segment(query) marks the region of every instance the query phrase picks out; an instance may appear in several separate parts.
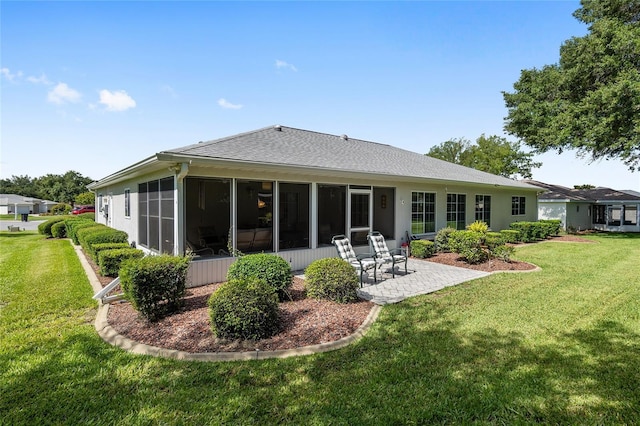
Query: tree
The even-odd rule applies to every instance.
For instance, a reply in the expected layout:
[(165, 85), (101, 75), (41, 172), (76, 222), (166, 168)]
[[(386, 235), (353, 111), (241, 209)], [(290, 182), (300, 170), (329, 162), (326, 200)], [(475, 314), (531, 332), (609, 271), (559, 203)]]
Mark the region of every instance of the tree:
[(514, 85), (514, 93), (502, 92), (509, 113), (505, 120), (505, 131), (516, 136), (538, 152), (556, 151), (560, 153), (567, 149), (576, 149), (579, 156), (590, 156), (592, 161), (600, 159), (620, 159), (633, 171), (640, 167), (640, 0), (581, 0), (582, 7), (573, 14), (577, 19), (589, 25), (589, 33), (583, 37), (573, 37), (561, 46), (559, 63), (522, 71), (520, 78)]
[(74, 171), (69, 171), (62, 175), (48, 174), (44, 176), (36, 178), (32, 178), (28, 176), (13, 176), (9, 179), (0, 179), (0, 193), (13, 194), (49, 200), (64, 203), (71, 204), (78, 195), (86, 191), (86, 186), (93, 181), (93, 180)]
[(541, 167), (541, 163), (533, 161), (533, 154), (521, 151), (520, 143), (510, 142), (505, 138), (494, 135), (489, 136), (481, 135), (474, 144), (464, 138), (452, 139), (432, 148), (426, 155), (497, 175), (513, 178), (531, 178), (533, 168)]
[(72, 204), (76, 196), (86, 191), (86, 186), (93, 181), (92, 179), (85, 177), (74, 171), (69, 171), (62, 175), (58, 175), (48, 174), (37, 179), (37, 183), (40, 188), (41, 198), (50, 199), (50, 200)]
[(94, 193), (88, 192), (84, 192), (76, 196), (75, 201), (75, 205), (93, 205), (95, 202), (95, 197)]

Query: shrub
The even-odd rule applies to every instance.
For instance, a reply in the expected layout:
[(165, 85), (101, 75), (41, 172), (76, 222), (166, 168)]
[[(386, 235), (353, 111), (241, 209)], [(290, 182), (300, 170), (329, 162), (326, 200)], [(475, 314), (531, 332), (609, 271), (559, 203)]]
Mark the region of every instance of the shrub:
[(63, 217), (56, 217), (49, 219), (45, 222), (39, 224), (38, 227), (38, 232), (43, 235), (45, 235), (49, 237), (52, 237), (52, 233), (51, 228), (54, 224), (62, 221), (66, 218)]
[(95, 212), (89, 212), (85, 213), (82, 213), (76, 216), (79, 218), (90, 220), (95, 222)]
[(494, 258), (506, 261), (506, 262), (510, 262), (515, 250), (512, 246), (503, 245), (499, 245), (494, 247), (489, 250), (489, 255)]
[(527, 243), (536, 241), (537, 237), (536, 236), (536, 232), (534, 228), (533, 222), (515, 222), (510, 224), (510, 229), (520, 231), (520, 241)]
[(467, 231), (486, 233), (488, 232), (489, 228), (488, 224), (482, 221), (476, 220), (476, 221), (466, 226)]
[(119, 273), (122, 288), (126, 298), (139, 313), (143, 317), (150, 321), (155, 321), (169, 314), (182, 306), (186, 286), (187, 274), (190, 257), (177, 257), (166, 255), (159, 255), (125, 260), (121, 265)]
[(501, 233), (495, 232), (487, 232), (484, 236), (484, 243), (487, 247), (490, 250), (495, 247), (503, 245), (506, 243), (505, 239)]
[[(104, 225), (100, 224), (90, 221), (86, 220), (73, 220), (68, 223), (67, 228), (67, 233), (68, 237), (72, 239), (73, 243), (77, 245), (81, 244), (80, 239), (81, 235), (94, 231), (97, 229), (103, 229), (108, 228)], [(93, 231), (89, 231), (90, 228)]]
[(120, 242), (118, 243), (100, 243), (94, 244), (92, 248), (95, 254), (96, 254), (96, 258), (99, 259), (99, 256), (102, 251), (107, 250), (120, 249), (127, 248), (131, 248), (131, 247), (128, 243), (124, 242)]
[(51, 213), (54, 215), (65, 215), (69, 214), (72, 208), (69, 204), (61, 203), (54, 205), (51, 209)]
[(101, 228), (86, 228), (80, 231), (79, 240), (84, 251), (95, 261), (97, 261), (96, 253), (93, 249), (93, 244), (106, 243), (120, 243), (129, 241), (126, 232), (117, 230), (104, 226)]
[(339, 258), (327, 258), (314, 261), (305, 269), (305, 288), (309, 297), (317, 299), (325, 299), (341, 303), (347, 303), (355, 301), (358, 297), (356, 292), (359, 285), (359, 280), (355, 270), (350, 264)]
[(435, 240), (436, 250), (439, 252), (447, 252), (451, 251), (449, 245), (449, 238), (450, 234), (456, 231), (455, 229), (450, 227), (446, 227), (439, 230), (435, 236)]
[(520, 232), (516, 230), (512, 229), (508, 229), (510, 230), (501, 230), (500, 233), (503, 237), (506, 243), (516, 243), (520, 242)]
[(227, 274), (227, 280), (240, 279), (246, 279), (254, 277), (262, 279), (270, 286), (275, 289), (280, 300), (285, 300), (286, 292), (292, 281), (291, 267), (285, 260), (280, 257), (273, 254), (259, 253), (261, 254), (252, 254), (241, 257), (234, 263), (230, 267)]
[(482, 245), (484, 237), (482, 233), (470, 231), (464, 231), (460, 230), (451, 233), (449, 237), (449, 244), (451, 251), (458, 253), (467, 262), (471, 264), (480, 263), (488, 259), (488, 252), (483, 249)]
[(51, 226), (51, 234), (53, 238), (65, 238), (66, 234), (66, 225), (64, 221), (60, 221), (55, 223)]
[(128, 259), (136, 258), (137, 259), (144, 257), (144, 251), (137, 249), (128, 247), (126, 248), (114, 248), (101, 250), (97, 255), (98, 263), (100, 270), (100, 274), (106, 276), (117, 276), (122, 262)]
[(427, 240), (412, 240), (410, 243), (410, 252), (412, 256), (419, 258), (426, 258), (432, 256), (436, 250), (436, 246), (434, 242)]
[(562, 225), (562, 224), (561, 220), (554, 219), (551, 219), (547, 220), (539, 220), (539, 221), (543, 226), (545, 228), (545, 232), (547, 237), (550, 236), (558, 235), (560, 232)]
[(220, 338), (243, 339), (250, 339), (255, 340), (272, 336), (280, 330), (280, 316), (277, 291), (264, 281), (255, 277), (241, 279), (233, 279), (224, 284), (209, 297), (208, 304), (212, 331), (214, 335)]

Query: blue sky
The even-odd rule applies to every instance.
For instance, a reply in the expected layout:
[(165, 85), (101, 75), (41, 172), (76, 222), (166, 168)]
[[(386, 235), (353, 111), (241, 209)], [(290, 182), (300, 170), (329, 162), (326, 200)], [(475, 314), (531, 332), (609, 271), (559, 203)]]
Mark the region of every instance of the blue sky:
[[(506, 110), (500, 91), (510, 91), (521, 70), (558, 62), (561, 42), (588, 30), (570, 15), (580, 6), (578, 1), (361, 2), (1, 2), (1, 131), (0, 176), (60, 174), (72, 169), (96, 180), (160, 151), (277, 124), (385, 143), (420, 153), (451, 138), (475, 139), (482, 134), (502, 136)], [(640, 173), (630, 173), (621, 162), (612, 161), (590, 164), (571, 153), (539, 155), (545, 166), (534, 171), (534, 179), (569, 186), (586, 183), (622, 189), (640, 190)]]

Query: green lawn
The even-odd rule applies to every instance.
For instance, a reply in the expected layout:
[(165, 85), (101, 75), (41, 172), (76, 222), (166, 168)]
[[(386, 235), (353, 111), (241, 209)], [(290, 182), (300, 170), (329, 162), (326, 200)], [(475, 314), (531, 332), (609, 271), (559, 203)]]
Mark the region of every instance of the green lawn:
[(68, 241), (46, 240), (34, 233), (4, 233), (0, 233), (0, 424), (370, 424), (457, 423), (633, 424), (640, 422), (640, 235), (593, 236), (594, 243), (544, 243), (518, 248), (517, 257), (540, 265), (542, 272), (518, 274), (500, 274), (386, 307), (368, 334), (355, 345), (335, 352), (293, 359), (223, 363), (183, 362), (128, 354), (103, 342), (92, 327), (96, 309), (88, 282)]

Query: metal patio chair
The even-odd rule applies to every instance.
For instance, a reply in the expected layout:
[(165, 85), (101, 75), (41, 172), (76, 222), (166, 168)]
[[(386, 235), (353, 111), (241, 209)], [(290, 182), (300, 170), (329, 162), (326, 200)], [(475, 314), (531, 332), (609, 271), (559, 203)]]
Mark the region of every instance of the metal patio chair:
[(331, 242), (336, 248), (340, 257), (351, 265), (360, 275), (360, 285), (362, 288), (363, 282), (363, 272), (373, 269), (374, 282), (377, 282), (376, 275), (376, 262), (372, 253), (367, 253), (356, 255), (351, 244), (349, 239), (344, 235), (337, 235), (332, 238)]
[(395, 278), (395, 268), (396, 264), (400, 265), (404, 263), (405, 274), (407, 274), (407, 257), (400, 248), (389, 250), (387, 246), (383, 235), (377, 231), (372, 231), (367, 236), (370, 247), (374, 254), (375, 259), (378, 264), (378, 269), (382, 270), (382, 265), (391, 263), (392, 267), (392, 277)]

